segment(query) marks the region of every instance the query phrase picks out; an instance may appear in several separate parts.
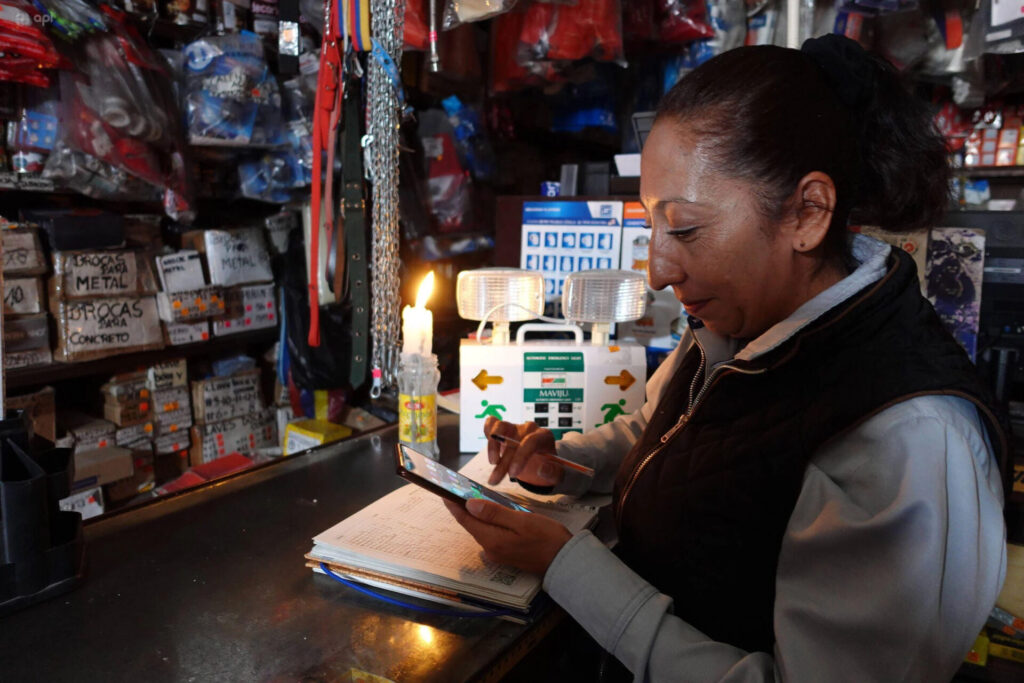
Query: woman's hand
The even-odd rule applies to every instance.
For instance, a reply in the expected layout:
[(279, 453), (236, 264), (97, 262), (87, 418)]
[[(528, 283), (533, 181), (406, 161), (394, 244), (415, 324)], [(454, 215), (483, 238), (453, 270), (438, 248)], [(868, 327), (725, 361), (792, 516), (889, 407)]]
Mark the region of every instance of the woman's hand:
[(563, 525), (539, 514), (512, 510), (493, 502), (479, 499), (470, 499), (464, 506), (446, 499), (445, 505), (458, 522), (467, 530), (482, 547), (486, 558), (491, 561), (516, 567), (543, 576), (555, 557), (572, 535)]
[[(510, 477), (539, 486), (553, 486), (560, 482), (564, 474), (562, 466), (536, 454), (541, 453), (555, 453), (555, 442), (553, 434), (547, 429), (540, 428), (533, 422), (517, 425), (488, 417), (485, 423), (484, 430), (488, 443), (488, 459), (495, 467), (488, 480), (489, 485), (495, 485), (508, 473)], [(519, 445), (499, 441), (490, 437), (498, 435), (520, 441)]]

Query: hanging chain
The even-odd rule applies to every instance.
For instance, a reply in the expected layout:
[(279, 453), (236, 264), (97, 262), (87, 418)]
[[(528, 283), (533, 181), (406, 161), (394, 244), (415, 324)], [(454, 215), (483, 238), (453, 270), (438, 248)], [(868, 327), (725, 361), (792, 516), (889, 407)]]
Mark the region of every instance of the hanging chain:
[[(387, 73), (377, 59), (370, 57), (369, 65), (368, 103), (367, 107), (369, 148), (371, 163), (367, 164), (372, 180), (372, 350), (373, 382), (370, 396), (379, 397), (382, 388), (396, 385), (399, 344), (399, 225), (398, 178), (400, 109), (397, 95)], [(371, 34), (396, 64), (401, 64), (405, 0), (371, 0)]]

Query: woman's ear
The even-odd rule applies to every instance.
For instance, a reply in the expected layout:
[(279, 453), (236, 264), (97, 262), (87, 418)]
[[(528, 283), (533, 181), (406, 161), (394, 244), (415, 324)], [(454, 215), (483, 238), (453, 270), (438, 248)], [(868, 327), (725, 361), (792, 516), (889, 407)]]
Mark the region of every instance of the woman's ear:
[(823, 242), (830, 226), (836, 203), (836, 190), (832, 179), (825, 173), (815, 171), (806, 175), (800, 180), (791, 200), (795, 212), (783, 232), (789, 240), (794, 251), (806, 253), (818, 248)]

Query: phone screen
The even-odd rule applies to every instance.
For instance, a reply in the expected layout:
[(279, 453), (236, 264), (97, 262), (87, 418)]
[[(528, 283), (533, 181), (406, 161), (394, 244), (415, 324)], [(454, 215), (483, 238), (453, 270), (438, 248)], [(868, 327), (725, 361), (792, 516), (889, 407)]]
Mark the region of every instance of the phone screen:
[(517, 511), (532, 512), (531, 510), (443, 465), (400, 443), (398, 447), (398, 460), (399, 474), (405, 478), (448, 498), (456, 498), (464, 501), (474, 498), (489, 500)]

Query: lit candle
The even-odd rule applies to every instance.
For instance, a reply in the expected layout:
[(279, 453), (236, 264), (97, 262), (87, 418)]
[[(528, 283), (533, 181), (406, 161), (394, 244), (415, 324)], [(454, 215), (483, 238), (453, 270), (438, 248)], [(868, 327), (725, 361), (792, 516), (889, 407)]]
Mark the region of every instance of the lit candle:
[(432, 352), (432, 313), (426, 307), (426, 303), (432, 293), (434, 276), (432, 270), (423, 280), (418, 291), (414, 307), (405, 306), (402, 313), (403, 325), (403, 353), (412, 353), (428, 357)]

